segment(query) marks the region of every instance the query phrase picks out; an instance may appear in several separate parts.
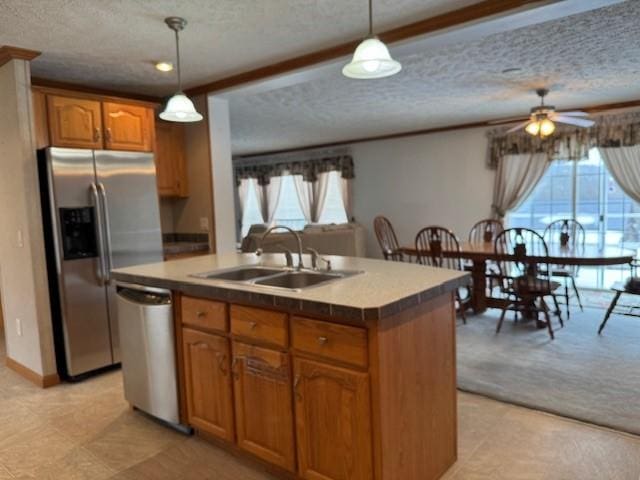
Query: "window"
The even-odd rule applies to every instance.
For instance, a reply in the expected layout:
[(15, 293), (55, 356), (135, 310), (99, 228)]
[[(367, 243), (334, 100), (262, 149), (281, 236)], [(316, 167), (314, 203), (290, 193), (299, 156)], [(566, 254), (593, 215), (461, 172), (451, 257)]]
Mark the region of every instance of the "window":
[[(597, 149), (592, 149), (586, 159), (576, 162), (554, 161), (532, 193), (519, 208), (509, 213), (507, 219), (508, 226), (515, 227), (519, 226), (533, 229), (542, 234), (547, 224), (554, 220), (565, 218), (575, 218), (584, 226), (586, 235), (586, 243), (600, 247), (607, 246), (617, 246), (636, 249), (640, 246), (640, 205), (627, 196), (618, 186), (607, 170)], [(609, 288), (614, 281), (622, 280), (630, 274), (627, 266), (612, 266), (604, 268), (581, 268), (577, 280), (578, 284), (585, 287)]]
[(296, 230), (302, 230), (306, 223), (306, 221), (299, 202), (292, 175), (282, 176), (281, 190), (278, 204), (275, 213), (273, 223), (279, 225), (283, 225)]
[[(288, 175), (282, 177), (280, 195), (273, 222), (275, 224), (287, 226), (295, 230), (302, 230), (307, 223), (302, 212), (292, 176)], [(348, 221), (341, 194), (341, 185), (342, 179), (339, 171), (329, 172), (327, 195), (324, 207), (320, 217), (320, 223), (344, 223)], [(245, 209), (241, 223), (241, 236), (245, 237), (251, 225), (263, 223), (257, 196), (257, 180), (252, 179), (249, 185)]]

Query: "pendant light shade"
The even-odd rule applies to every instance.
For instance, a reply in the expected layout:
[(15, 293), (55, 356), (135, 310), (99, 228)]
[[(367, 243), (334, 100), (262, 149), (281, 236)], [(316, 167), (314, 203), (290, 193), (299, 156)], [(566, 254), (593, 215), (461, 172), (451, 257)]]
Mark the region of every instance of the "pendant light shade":
[(342, 72), (346, 77), (357, 79), (372, 79), (388, 77), (397, 73), (402, 69), (401, 64), (392, 58), (386, 45), (375, 36), (373, 34), (373, 21), (372, 0), (369, 0), (369, 37), (362, 41), (358, 46), (355, 51), (351, 62), (343, 67)]
[(171, 97), (168, 101), (163, 112), (159, 115), (161, 119), (174, 122), (196, 122), (202, 120), (203, 116), (197, 112), (193, 103), (182, 91), (181, 76), (180, 54), (179, 45), (179, 31), (183, 30), (187, 23), (185, 19), (178, 17), (169, 17), (164, 20), (169, 28), (175, 32), (176, 49), (178, 84), (178, 92)]
[(366, 39), (358, 45), (355, 51), (351, 62), (343, 67), (342, 74), (350, 78), (363, 79), (384, 78), (398, 73), (401, 69), (401, 64), (397, 61), (392, 59), (388, 49), (385, 44), (376, 37)]
[(169, 99), (163, 112), (160, 113), (160, 118), (167, 121), (182, 122), (194, 122), (202, 120), (203, 116), (197, 112), (193, 103), (187, 96), (182, 93), (177, 93)]

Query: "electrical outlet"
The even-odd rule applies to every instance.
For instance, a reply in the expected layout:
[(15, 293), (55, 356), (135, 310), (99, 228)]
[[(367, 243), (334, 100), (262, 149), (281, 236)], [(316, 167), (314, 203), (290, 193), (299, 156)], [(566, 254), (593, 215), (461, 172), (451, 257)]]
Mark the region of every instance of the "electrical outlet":
[(18, 336), (22, 336), (22, 326), (21, 319), (17, 318), (16, 319), (16, 328), (17, 334)]
[(202, 231), (208, 232), (209, 230), (209, 222), (207, 217), (200, 217), (200, 227)]
[(23, 233), (21, 229), (18, 229), (17, 232), (17, 246), (21, 249), (24, 245)]

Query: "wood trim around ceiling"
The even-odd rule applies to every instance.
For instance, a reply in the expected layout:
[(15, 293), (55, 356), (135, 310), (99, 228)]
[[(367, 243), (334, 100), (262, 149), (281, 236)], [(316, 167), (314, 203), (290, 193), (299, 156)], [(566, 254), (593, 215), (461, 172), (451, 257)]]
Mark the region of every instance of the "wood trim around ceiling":
[(163, 98), (106, 89), (96, 88), (84, 85), (58, 81), (37, 77), (31, 77), (31, 86), (44, 90), (48, 90), (52, 93), (56, 93), (54, 91), (67, 91), (67, 93), (77, 92), (103, 97), (110, 97), (131, 100), (135, 100), (149, 104), (153, 104), (154, 107), (163, 102)]
[[(533, 4), (542, 3), (542, 0), (484, 0), (475, 4), (389, 30), (377, 35), (384, 43), (393, 43), (471, 22), (497, 15)], [(194, 87), (185, 91), (189, 95), (194, 95), (218, 91), (271, 77), (350, 55), (363, 39), (357, 39), (335, 46), (292, 58)]]
[(30, 61), (39, 56), (41, 52), (5, 45), (0, 47), (0, 66), (1, 66), (7, 63), (11, 60), (16, 59)]
[[(342, 146), (351, 144), (385, 140), (401, 138), (405, 137), (447, 132), (466, 129), (488, 127), (496, 127), (502, 125), (517, 123), (519, 121), (511, 116), (509, 120), (491, 120), (423, 129), (367, 137), (363, 137), (327, 143), (308, 145), (284, 149), (260, 152), (243, 155), (237, 155), (236, 158), (249, 158), (267, 155), (290, 153), (300, 151)], [(604, 104), (580, 108), (565, 108), (562, 110), (581, 110), (590, 114), (601, 113), (615, 110), (640, 107), (640, 99), (632, 101)], [(529, 117), (523, 116), (522, 121)]]

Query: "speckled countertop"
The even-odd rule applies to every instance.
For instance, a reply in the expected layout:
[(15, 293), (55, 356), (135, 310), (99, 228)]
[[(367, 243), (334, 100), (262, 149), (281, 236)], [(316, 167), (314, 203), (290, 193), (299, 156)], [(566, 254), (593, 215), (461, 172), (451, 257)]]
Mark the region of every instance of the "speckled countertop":
[[(334, 270), (356, 270), (364, 273), (299, 291), (279, 290), (268, 287), (192, 277), (189, 275), (216, 270), (256, 264), (283, 266), (283, 256), (278, 254), (264, 254), (261, 258), (252, 253), (242, 254), (207, 255), (146, 265), (117, 269), (112, 272), (116, 280), (181, 291), (186, 294), (226, 301), (284, 308), (294, 312), (341, 317), (354, 321), (362, 321), (381, 318), (394, 314), (469, 283), (470, 278), (468, 273), (413, 264), (352, 257), (330, 256)], [(306, 254), (304, 258), (305, 265), (310, 265), (310, 258)]]

